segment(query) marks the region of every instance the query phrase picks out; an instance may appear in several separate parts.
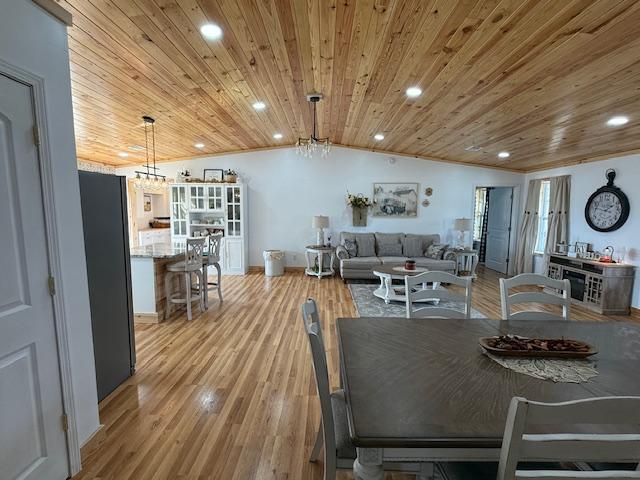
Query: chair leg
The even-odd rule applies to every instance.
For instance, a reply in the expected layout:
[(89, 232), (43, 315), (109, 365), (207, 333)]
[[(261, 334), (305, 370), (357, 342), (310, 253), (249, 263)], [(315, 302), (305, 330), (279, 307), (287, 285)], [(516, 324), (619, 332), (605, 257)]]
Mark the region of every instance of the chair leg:
[(216, 262), (214, 265), (217, 271), (217, 288), (220, 304), (223, 300), (221, 286), (221, 268), (220, 264)]
[(185, 289), (185, 293), (187, 313), (187, 318), (189, 321), (192, 320), (192, 316), (191, 293), (191, 273), (185, 273), (184, 275)]
[(172, 304), (171, 299), (172, 292), (171, 291), (171, 272), (166, 272), (164, 277), (165, 289), (166, 303), (166, 307), (164, 316), (165, 320), (168, 319), (171, 313)]
[(323, 442), (323, 436), (322, 425), (320, 425), (318, 429), (318, 431), (313, 449), (312, 450), (309, 462), (316, 462), (319, 457)]
[(196, 274), (199, 284), (200, 301), (199, 299), (200, 312), (204, 312), (208, 308), (206, 304), (207, 303), (206, 299), (207, 299), (208, 288), (207, 284), (206, 277), (202, 270), (197, 270)]
[(203, 297), (203, 301), (204, 309), (207, 310), (208, 308), (208, 264), (203, 266), (202, 273), (203, 280), (201, 284), (201, 294)]

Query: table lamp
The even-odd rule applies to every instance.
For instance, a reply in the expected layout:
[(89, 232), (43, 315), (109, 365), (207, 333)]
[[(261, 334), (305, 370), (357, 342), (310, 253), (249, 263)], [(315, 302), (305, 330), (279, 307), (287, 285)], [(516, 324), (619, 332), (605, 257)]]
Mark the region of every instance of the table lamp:
[(454, 222), (454, 230), (459, 231), (458, 243), (460, 247), (465, 247), (465, 232), (471, 231), (472, 227), (472, 220), (467, 218), (457, 218)]
[(329, 217), (327, 216), (317, 215), (313, 217), (312, 226), (313, 228), (317, 229), (317, 246), (324, 246), (324, 229), (329, 227)]

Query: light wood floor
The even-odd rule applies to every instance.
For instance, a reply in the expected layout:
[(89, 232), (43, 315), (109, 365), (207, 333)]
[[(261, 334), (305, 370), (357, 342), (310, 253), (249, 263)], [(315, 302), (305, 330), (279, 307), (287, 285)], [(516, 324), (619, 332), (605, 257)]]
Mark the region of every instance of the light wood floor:
[[(312, 464), (307, 461), (320, 418), (307, 343), (301, 324), (300, 305), (308, 296), (316, 299), (322, 314), (333, 386), (337, 387), (337, 350), (334, 324), (337, 317), (355, 316), (356, 312), (347, 287), (338, 278), (318, 280), (296, 272), (269, 279), (256, 271), (244, 277), (223, 277), (225, 303), (221, 305), (212, 299), (209, 310), (187, 323), (183, 315), (158, 325), (136, 325), (138, 365), (136, 374), (100, 403), (100, 417), (105, 434), (100, 446), (83, 459), (84, 470), (75, 479), (159, 480), (164, 479), (322, 479), (322, 463)], [(474, 285), (474, 307), (489, 317), (498, 318), (500, 310), (497, 274), (483, 269)], [(608, 320), (603, 317), (576, 307), (572, 313), (575, 319)], [(637, 317), (613, 317), (612, 320), (640, 321)], [(340, 479), (353, 478), (349, 472), (338, 474)], [(388, 479), (414, 478), (398, 475), (387, 475)]]

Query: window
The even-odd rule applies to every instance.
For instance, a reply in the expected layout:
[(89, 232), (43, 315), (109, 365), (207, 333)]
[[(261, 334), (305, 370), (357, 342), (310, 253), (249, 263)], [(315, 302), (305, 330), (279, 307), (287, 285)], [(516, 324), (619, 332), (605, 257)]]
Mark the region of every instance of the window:
[(487, 188), (481, 187), (477, 187), (475, 193), (474, 225), (473, 230), (473, 241), (481, 241), (482, 229), (483, 229), (484, 213), (485, 209), (487, 192)]
[(545, 249), (547, 239), (548, 225), (550, 194), (550, 181), (545, 179), (541, 184), (538, 209), (539, 215), (539, 222), (536, 243), (534, 251), (539, 254), (543, 254)]

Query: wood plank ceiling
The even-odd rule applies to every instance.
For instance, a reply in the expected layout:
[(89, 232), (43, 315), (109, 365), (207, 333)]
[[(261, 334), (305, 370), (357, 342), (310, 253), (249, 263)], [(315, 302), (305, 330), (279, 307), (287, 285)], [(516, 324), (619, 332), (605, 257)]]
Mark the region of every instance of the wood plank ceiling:
[[(116, 165), (143, 162), (143, 153), (128, 149), (145, 143), (141, 115), (151, 115), (157, 119), (157, 155), (162, 160), (294, 144), (299, 136), (309, 136), (312, 115), (305, 94), (318, 91), (326, 96), (319, 106), (319, 133), (338, 144), (525, 171), (640, 150), (640, 1), (634, 0), (81, 0), (59, 0), (73, 14), (74, 26), (68, 30), (78, 158)], [(206, 40), (198, 29), (210, 21), (224, 30), (220, 40)], [(631, 121), (623, 127), (609, 128), (604, 123), (613, 115), (628, 115)], [(412, 100), (404, 94), (409, 86), (419, 86), (424, 93)], [(267, 104), (261, 112), (251, 107), (257, 100)], [(509, 151), (510, 158), (497, 158), (498, 151)], [(386, 135), (383, 141), (374, 141), (376, 132)], [(273, 138), (274, 132), (284, 134), (280, 141)], [(118, 152), (128, 152), (128, 158), (119, 157)]]

